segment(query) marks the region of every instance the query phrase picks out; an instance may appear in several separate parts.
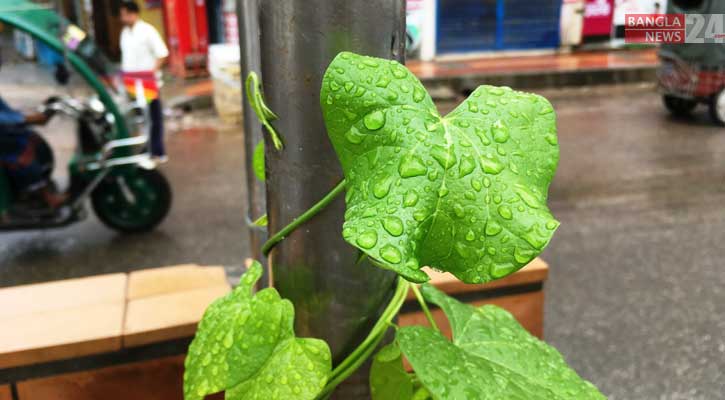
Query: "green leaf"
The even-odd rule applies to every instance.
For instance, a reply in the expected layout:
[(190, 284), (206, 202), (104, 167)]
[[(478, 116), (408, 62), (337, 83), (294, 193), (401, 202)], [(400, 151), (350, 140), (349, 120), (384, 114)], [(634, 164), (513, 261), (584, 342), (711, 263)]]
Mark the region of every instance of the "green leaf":
[(206, 311), (199, 325), (196, 336), (192, 342), (185, 363), (184, 386), (184, 399), (189, 400), (200, 400), (209, 394), (231, 389), (225, 396), (229, 399), (277, 398), (286, 399), (314, 399), (324, 386), (331, 368), (330, 351), (326, 343), (316, 339), (304, 339), (296, 338), (293, 331), (294, 309), (290, 301), (281, 298), (274, 288), (265, 289), (252, 296), (252, 289), (262, 273), (262, 266), (256, 261), (243, 276), (238, 287), (234, 291), (212, 303)]
[(553, 108), (543, 97), (485, 85), (476, 89), (468, 99), (445, 117), (440, 116), (432, 100), (416, 77), (396, 62), (341, 52), (331, 63), (323, 79), (321, 94), (321, 105), (329, 136), (339, 157), (348, 184), (347, 205), (343, 235), (345, 240), (411, 281), (424, 282), (430, 278), (418, 268), (424, 265), (452, 273), (464, 282), (479, 283), (503, 277), (519, 269), (539, 254), (548, 243), (559, 223), (553, 218), (546, 204), (548, 187), (558, 163), (558, 149)]
[(396, 344), (389, 344), (381, 349), (375, 356), (373, 360), (370, 372), (370, 387), (373, 400), (411, 400), (413, 396), (413, 384), (411, 378), (404, 368), (402, 359), (402, 355), (399, 348)]
[(255, 147), (253, 154), (252, 163), (253, 171), (255, 175), (260, 181), (264, 182), (266, 178), (265, 173), (265, 147), (263, 139)]
[(459, 302), (439, 292), (431, 286), (425, 284), (423, 291), (425, 297), (442, 308), (449, 318), (453, 331), (453, 342), (434, 330), (418, 326), (400, 328), (396, 339), (420, 380), (436, 399), (472, 399), (571, 400), (606, 399), (593, 385), (579, 377), (567, 364), (559, 352), (531, 335), (506, 310), (490, 305), (477, 308)]

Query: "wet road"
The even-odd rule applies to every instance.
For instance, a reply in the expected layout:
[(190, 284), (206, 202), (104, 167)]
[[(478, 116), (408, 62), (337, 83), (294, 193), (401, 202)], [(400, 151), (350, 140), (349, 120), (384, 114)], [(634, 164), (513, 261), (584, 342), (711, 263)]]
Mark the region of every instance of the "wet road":
[[(613, 400), (652, 399), (720, 399), (725, 391), (725, 234), (725, 129), (712, 126), (701, 109), (693, 120), (682, 121), (669, 118), (650, 87), (547, 92), (558, 112), (561, 163), (550, 193), (550, 207), (563, 224), (543, 256), (552, 266), (546, 289), (546, 339), (560, 349), (573, 366)], [(61, 230), (0, 235), (0, 285), (188, 262), (239, 266), (248, 252), (243, 216), (241, 135), (201, 126), (171, 135), (169, 142), (171, 161), (163, 169), (174, 185), (175, 201), (170, 216), (157, 232), (140, 236), (120, 236), (102, 226), (92, 217), (78, 225)]]

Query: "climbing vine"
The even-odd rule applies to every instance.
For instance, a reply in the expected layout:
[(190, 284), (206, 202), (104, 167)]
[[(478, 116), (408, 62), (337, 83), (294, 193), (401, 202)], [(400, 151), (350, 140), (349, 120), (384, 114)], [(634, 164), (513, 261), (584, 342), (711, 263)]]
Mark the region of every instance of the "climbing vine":
[[(346, 177), (314, 206), (274, 235), (263, 246), (264, 254), (344, 192), (347, 206), (342, 233), (345, 240), (362, 251), (372, 264), (401, 275), (393, 298), (365, 340), (346, 358), (333, 368), (327, 343), (315, 338), (297, 338), (293, 332), (294, 307), (271, 287), (252, 295), (252, 287), (261, 274), (261, 265), (254, 263), (233, 292), (215, 302), (206, 310), (186, 359), (184, 394), (186, 400), (202, 399), (207, 395), (225, 390), (227, 399), (324, 399), (376, 351), (388, 329), (395, 328), (395, 339), (373, 357), (370, 380), (373, 400), (474, 399), (604, 399), (603, 394), (573, 371), (558, 351), (529, 334), (507, 311), (494, 306), (473, 307), (450, 298), (425, 282), (430, 279), (420, 267), (424, 265), (451, 273), (466, 283), (482, 283), (507, 276), (527, 264), (543, 250), (559, 225), (546, 206), (548, 188), (559, 160), (554, 110), (545, 98), (505, 88), (482, 86), (448, 115), (440, 116), (422, 84), (400, 63), (343, 52), (332, 61), (323, 79), (320, 100), (328, 132)], [(278, 117), (264, 104), (256, 74), (247, 79), (247, 93), (257, 115), (270, 134), (273, 145), (280, 151), (283, 143), (269, 121)], [(392, 324), (409, 290), (413, 291), (431, 326), (398, 327)], [(449, 320), (453, 335), (451, 340), (441, 334), (428, 307), (428, 301), (441, 308)], [(255, 174), (264, 178), (263, 164), (255, 161)], [(403, 359), (408, 360), (413, 372), (405, 370)]]

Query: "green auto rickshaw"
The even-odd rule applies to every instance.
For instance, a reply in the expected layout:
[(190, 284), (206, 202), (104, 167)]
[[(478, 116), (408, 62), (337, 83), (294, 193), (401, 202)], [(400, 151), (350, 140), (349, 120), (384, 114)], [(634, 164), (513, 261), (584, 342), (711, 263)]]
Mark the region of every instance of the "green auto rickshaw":
[[(666, 107), (672, 114), (680, 116), (687, 115), (700, 103), (707, 104), (712, 120), (721, 125), (725, 125), (725, 37), (722, 32), (714, 32), (718, 37), (710, 39), (710, 43), (694, 43), (664, 44), (660, 49), (661, 66), (658, 72), (659, 87), (663, 95), (663, 101)], [(671, 0), (668, 5), (668, 14), (697, 14), (704, 15), (699, 19), (712, 18), (725, 18), (725, 0)], [(700, 27), (719, 26), (716, 24), (704, 24)]]
[[(156, 168), (157, 164), (147, 151), (148, 134), (145, 130), (145, 110), (122, 90), (114, 87), (113, 68), (88, 35), (46, 6), (24, 0), (0, 0), (0, 22), (7, 27), (24, 32), (62, 56), (62, 61), (55, 68), (57, 80), (64, 81), (71, 69), (92, 88), (93, 95), (83, 98), (67, 96), (54, 97), (45, 103), (46, 111), (72, 118), (77, 128), (72, 134), (76, 135), (76, 149), (68, 166), (69, 184), (63, 191), (65, 200), (61, 207), (48, 208), (24, 194), (24, 189), (0, 167), (0, 230), (34, 229), (65, 226), (84, 219), (89, 199), (95, 213), (105, 225), (122, 232), (140, 232), (152, 230), (166, 217), (171, 205), (171, 192), (169, 182)], [(34, 152), (50, 183), (54, 160), (52, 149), (44, 140)]]

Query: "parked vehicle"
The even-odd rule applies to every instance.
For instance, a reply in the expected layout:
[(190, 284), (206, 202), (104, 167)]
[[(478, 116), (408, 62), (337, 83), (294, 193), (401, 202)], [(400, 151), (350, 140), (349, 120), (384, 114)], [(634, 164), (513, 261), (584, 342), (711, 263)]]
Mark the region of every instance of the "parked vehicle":
[[(725, 46), (721, 43), (708, 43), (702, 44), (685, 43), (663, 45), (660, 50), (661, 65), (658, 74), (659, 87), (663, 95), (663, 103), (672, 114), (680, 116), (687, 115), (700, 103), (707, 104), (712, 120), (721, 125), (725, 125)], [(718, 0), (672, 0), (668, 7), (668, 13), (725, 14), (725, 2)]]
[[(57, 97), (44, 105), (54, 112), (76, 120), (77, 148), (68, 166), (70, 183), (67, 189), (68, 198), (63, 206), (49, 210), (46, 205), (31, 201), (20, 195), (23, 189), (15, 186), (2, 169), (0, 173), (0, 230), (32, 229), (64, 226), (81, 220), (86, 214), (88, 199), (99, 219), (108, 226), (122, 232), (139, 232), (151, 230), (165, 218), (171, 206), (172, 193), (167, 179), (155, 168), (156, 164), (145, 150), (148, 137), (145, 131), (145, 114), (141, 108), (111, 87), (111, 72), (110, 65), (91, 40), (76, 27), (68, 23), (53, 11), (35, 3), (23, 0), (0, 0), (0, 22), (28, 34), (50, 48), (64, 55), (63, 61), (56, 70), (56, 78), (61, 84), (69, 75), (63, 71), (69, 66), (92, 87), (96, 94), (87, 98)], [(54, 166), (53, 151), (44, 140), (36, 150), (37, 157), (49, 179)]]

